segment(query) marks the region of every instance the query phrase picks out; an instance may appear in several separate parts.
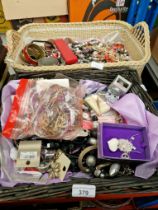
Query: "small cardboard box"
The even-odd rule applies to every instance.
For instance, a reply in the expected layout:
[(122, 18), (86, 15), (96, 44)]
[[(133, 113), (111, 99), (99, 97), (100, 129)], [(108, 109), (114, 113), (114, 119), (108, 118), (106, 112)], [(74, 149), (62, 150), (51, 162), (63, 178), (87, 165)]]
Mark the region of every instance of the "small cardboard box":
[(67, 5), (67, 0), (43, 0), (45, 1), (39, 0), (2, 0), (3, 9), (5, 16), (6, 20), (16, 19), (31, 18), (37, 17), (54, 16), (66, 15), (68, 14)]

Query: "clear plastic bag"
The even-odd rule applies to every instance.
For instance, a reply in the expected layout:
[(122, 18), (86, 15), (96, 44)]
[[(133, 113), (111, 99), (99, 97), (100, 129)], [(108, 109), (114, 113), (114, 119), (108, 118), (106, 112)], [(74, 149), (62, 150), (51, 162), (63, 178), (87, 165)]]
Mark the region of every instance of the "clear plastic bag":
[(34, 122), (34, 130), (36, 135), (42, 137), (42, 138), (55, 139), (72, 139), (72, 132), (74, 133), (78, 133), (81, 127), (81, 121), (82, 117), (81, 113), (82, 113), (81, 101), (72, 91), (57, 85), (53, 85), (44, 93), (42, 101), (38, 107), (38, 109), (35, 115)]
[(113, 32), (115, 31), (108, 33), (102, 40), (103, 43), (112, 43), (110, 44), (114, 43), (119, 42), (123, 43), (123, 40), (121, 36), (120, 32)]
[(22, 79), (20, 82), (16, 92), (8, 119), (5, 126), (3, 130), (3, 136), (9, 139), (20, 139), (31, 136), (36, 135), (39, 137), (49, 139), (59, 139), (72, 140), (77, 137), (82, 129), (82, 98), (78, 95), (76, 95), (75, 89), (63, 87), (56, 84), (47, 83), (45, 86), (45, 80), (41, 79), (40, 87), (38, 84), (39, 80), (28, 79)]

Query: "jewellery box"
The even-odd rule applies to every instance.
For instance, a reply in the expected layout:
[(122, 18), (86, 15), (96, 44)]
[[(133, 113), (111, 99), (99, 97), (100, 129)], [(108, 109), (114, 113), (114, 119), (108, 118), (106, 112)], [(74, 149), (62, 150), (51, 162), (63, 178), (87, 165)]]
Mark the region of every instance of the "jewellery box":
[(134, 126), (123, 124), (118, 124), (102, 123), (99, 125), (98, 132), (98, 157), (102, 159), (107, 159), (122, 160), (126, 159), (136, 161), (150, 161), (150, 152), (146, 129), (145, 127)]

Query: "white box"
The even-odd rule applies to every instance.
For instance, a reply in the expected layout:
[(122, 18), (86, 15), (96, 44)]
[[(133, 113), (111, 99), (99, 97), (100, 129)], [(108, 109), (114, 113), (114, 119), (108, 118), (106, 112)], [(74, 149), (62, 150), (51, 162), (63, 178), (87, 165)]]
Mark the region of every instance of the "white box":
[(2, 0), (2, 3), (5, 16), (6, 20), (17, 19), (30, 18), (39, 17), (52, 16), (56, 16), (67, 15), (68, 14), (67, 1), (68, 0)]

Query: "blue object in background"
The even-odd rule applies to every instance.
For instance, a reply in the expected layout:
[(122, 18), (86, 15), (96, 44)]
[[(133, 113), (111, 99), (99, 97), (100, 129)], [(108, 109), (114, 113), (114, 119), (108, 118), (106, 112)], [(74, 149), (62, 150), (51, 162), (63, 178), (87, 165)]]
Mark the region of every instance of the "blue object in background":
[(135, 20), (135, 24), (141, 21), (145, 20), (148, 10), (148, 7), (150, 3), (150, 0), (140, 0), (140, 3), (138, 5), (138, 9)]
[(158, 200), (156, 200), (151, 202), (145, 203), (143, 204), (138, 207), (139, 208), (143, 208), (144, 209), (145, 208), (154, 206), (158, 204)]
[(158, 101), (154, 101), (154, 105), (158, 111)]
[(134, 200), (135, 204), (135, 206), (139, 209), (145, 209), (149, 207), (152, 207), (158, 204), (158, 197), (154, 196), (154, 197), (138, 198), (137, 198)]
[(149, 25), (149, 29), (152, 30), (153, 28), (158, 15), (158, 1), (154, 1), (152, 6), (151, 9), (151, 16), (149, 22), (147, 19), (147, 21)]
[(158, 0), (131, 0), (131, 3), (127, 19), (127, 22), (133, 25), (134, 25), (141, 21), (146, 21), (148, 23), (150, 31), (151, 30), (152, 30), (154, 26), (154, 24), (158, 15)]
[(135, 24), (135, 15), (137, 12), (138, 8), (138, 4), (137, 0), (132, 0), (130, 6), (127, 19), (127, 22), (133, 25)]

